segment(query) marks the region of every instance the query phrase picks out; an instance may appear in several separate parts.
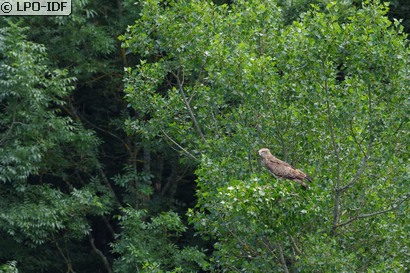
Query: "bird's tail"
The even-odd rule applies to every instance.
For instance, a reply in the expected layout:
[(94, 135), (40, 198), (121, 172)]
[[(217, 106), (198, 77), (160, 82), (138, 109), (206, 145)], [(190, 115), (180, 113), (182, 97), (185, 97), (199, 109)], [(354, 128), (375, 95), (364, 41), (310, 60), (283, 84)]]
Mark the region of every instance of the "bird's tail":
[(303, 178), (304, 179), (300, 181), (300, 183), (305, 190), (309, 189), (309, 185), (304, 181), (311, 182), (314, 180), (309, 176), (307, 175)]
[(303, 181), (300, 181), (300, 183), (302, 187), (302, 189), (307, 190), (309, 189), (309, 185)]

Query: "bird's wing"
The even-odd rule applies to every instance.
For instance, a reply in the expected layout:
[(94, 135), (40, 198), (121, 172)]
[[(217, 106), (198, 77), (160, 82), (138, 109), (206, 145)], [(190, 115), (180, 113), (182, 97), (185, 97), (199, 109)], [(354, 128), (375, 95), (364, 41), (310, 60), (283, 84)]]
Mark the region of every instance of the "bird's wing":
[(288, 163), (273, 157), (270, 157), (267, 162), (267, 166), (271, 173), (272, 173), (277, 176), (288, 179), (293, 180), (302, 180), (307, 176), (303, 172), (297, 169)]
[(297, 169), (295, 168), (291, 165), (290, 164), (279, 159), (272, 156), (268, 158), (268, 161), (273, 164), (278, 164), (276, 165), (286, 167), (294, 169)]

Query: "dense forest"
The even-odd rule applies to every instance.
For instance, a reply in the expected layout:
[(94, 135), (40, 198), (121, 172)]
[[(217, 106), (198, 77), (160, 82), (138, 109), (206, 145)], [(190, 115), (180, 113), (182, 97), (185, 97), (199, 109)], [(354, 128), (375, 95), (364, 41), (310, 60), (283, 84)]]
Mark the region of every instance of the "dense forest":
[[(410, 53), (407, 35), (410, 31), (410, 4), (406, 1), (396, 1), (262, 0), (209, 1), (199, 0), (142, 1), (128, 0), (73, 0), (71, 16), (0, 16), (0, 272), (78, 272), (363, 272), (410, 272)], [(268, 147), (272, 154), (310, 175), (313, 179), (307, 190), (291, 180), (274, 178), (261, 163), (257, 150)]]

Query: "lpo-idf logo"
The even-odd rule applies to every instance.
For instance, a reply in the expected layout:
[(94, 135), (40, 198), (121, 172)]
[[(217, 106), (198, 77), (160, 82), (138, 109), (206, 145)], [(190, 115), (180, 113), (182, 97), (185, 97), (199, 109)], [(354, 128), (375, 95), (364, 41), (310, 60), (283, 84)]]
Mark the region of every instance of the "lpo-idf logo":
[(0, 0), (0, 16), (5, 15), (69, 15), (71, 12), (71, 0)]

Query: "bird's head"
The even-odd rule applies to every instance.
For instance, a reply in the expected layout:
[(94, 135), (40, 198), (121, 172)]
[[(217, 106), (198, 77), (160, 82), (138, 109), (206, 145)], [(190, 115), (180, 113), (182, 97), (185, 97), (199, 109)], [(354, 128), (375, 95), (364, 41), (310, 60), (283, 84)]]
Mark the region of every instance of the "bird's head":
[(258, 153), (262, 158), (266, 158), (270, 153), (270, 150), (266, 148), (263, 148), (259, 150)]

